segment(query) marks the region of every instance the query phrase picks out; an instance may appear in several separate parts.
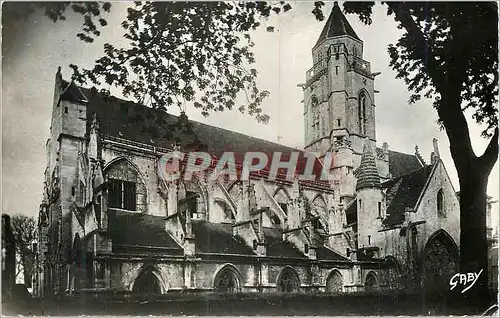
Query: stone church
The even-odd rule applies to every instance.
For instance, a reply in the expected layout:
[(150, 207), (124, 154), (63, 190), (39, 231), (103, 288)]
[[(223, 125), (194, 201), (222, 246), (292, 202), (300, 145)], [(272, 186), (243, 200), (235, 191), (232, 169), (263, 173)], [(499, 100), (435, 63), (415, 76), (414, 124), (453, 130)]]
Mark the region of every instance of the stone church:
[[(305, 145), (302, 151), (316, 154), (319, 162), (328, 151), (334, 154), (330, 181), (292, 181), (279, 177), (272, 181), (253, 173), (248, 181), (231, 181), (223, 177), (211, 182), (205, 173), (198, 173), (191, 181), (179, 180), (167, 182), (159, 178), (157, 172), (159, 157), (176, 149), (183, 151), (203, 149), (218, 157), (225, 151), (291, 152), (300, 150), (190, 120), (183, 114), (177, 117), (85, 88), (63, 80), (59, 70), (56, 75), (50, 136), (46, 144), (47, 167), (45, 171), (44, 194), (39, 213), (39, 235), (35, 292), (40, 297), (88, 293), (159, 294), (187, 292), (338, 293), (372, 292), (423, 287), (447, 290), (449, 277), (457, 270), (459, 235), (459, 202), (439, 154), (436, 139), (430, 161), (426, 162), (418, 152), (407, 154), (391, 150), (386, 142), (377, 147), (375, 120), (376, 110), (384, 113), (384, 105), (376, 105), (374, 83), (377, 73), (372, 72), (370, 63), (363, 59), (363, 42), (358, 36), (336, 3), (312, 51), (313, 67), (307, 71), (303, 91)], [(164, 131), (165, 123), (177, 123), (186, 129), (170, 134)]]

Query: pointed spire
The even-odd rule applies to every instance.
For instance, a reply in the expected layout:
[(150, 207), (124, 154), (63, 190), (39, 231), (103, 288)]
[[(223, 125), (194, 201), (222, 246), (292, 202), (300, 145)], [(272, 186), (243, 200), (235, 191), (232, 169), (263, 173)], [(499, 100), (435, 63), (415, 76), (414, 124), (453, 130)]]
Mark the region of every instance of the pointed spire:
[(357, 177), (356, 191), (366, 188), (380, 188), (380, 179), (377, 168), (376, 164), (376, 160), (370, 145), (368, 139), (365, 143), (362, 156), (360, 165), (357, 171), (356, 177)]
[(360, 40), (359, 38), (343, 13), (337, 1), (335, 1), (332, 11), (325, 25), (315, 46), (319, 45), (322, 41), (326, 39), (344, 35), (348, 35)]

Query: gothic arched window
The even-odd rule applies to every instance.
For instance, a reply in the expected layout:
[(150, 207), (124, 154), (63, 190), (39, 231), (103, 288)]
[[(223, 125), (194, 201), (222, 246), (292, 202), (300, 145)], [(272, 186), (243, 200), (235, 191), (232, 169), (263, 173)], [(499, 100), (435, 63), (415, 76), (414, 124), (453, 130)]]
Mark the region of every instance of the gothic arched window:
[(225, 201), (220, 199), (216, 199), (215, 202), (222, 212), (222, 214), (225, 218), (225, 220), (233, 221), (235, 220), (232, 209), (231, 208), (229, 204)]
[(366, 96), (364, 92), (363, 92), (359, 94), (358, 103), (358, 110), (359, 130), (361, 135), (365, 135), (366, 133), (366, 120), (367, 122), (366, 115)]
[(441, 189), (439, 189), (437, 193), (437, 211), (439, 216), (443, 216), (445, 215), (444, 208), (444, 199), (443, 190)]
[(236, 292), (239, 290), (240, 286), (239, 280), (235, 270), (230, 267), (226, 267), (219, 272), (216, 277), (214, 281), (214, 287), (217, 292), (226, 293)]
[(459, 268), (459, 253), (458, 248), (452, 237), (445, 230), (438, 230), (430, 236), (422, 252), (422, 282), (425, 290), (434, 292), (439, 291), (446, 290), (447, 286), (451, 277), (456, 273)]
[(318, 110), (319, 101), (317, 97), (316, 96), (312, 96), (311, 101), (311, 115), (312, 121), (311, 125), (312, 127), (311, 132), (313, 136), (313, 138), (317, 138), (319, 134), (320, 127), (319, 118), (319, 108)]
[(145, 184), (137, 169), (126, 159), (122, 159), (113, 163), (107, 168), (105, 173), (108, 181), (108, 204), (110, 208), (116, 208), (131, 211), (147, 212), (146, 189)]
[(288, 210), (288, 202), (290, 199), (289, 195), (288, 194), (283, 188), (279, 188), (275, 193), (273, 197), (279, 205), (284, 213), (287, 214)]
[(297, 292), (300, 286), (299, 279), (295, 271), (287, 266), (281, 273), (278, 279), (277, 286), (279, 292), (286, 293), (290, 293)]
[(78, 205), (84, 205), (86, 200), (85, 195), (85, 186), (83, 182), (81, 181), (79, 181), (78, 191), (77, 200), (76, 200)]
[(205, 219), (208, 215), (208, 204), (206, 200), (206, 190), (202, 187), (197, 178), (191, 178), (191, 180), (185, 180), (181, 182), (180, 189), (182, 189), (178, 195), (179, 196), (178, 211), (183, 214), (189, 213), (192, 219)]

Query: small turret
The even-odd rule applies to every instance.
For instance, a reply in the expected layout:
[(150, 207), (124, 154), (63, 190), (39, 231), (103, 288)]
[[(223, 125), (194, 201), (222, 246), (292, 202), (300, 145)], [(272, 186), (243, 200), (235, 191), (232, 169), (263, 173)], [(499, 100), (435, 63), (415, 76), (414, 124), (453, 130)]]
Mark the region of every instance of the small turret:
[(364, 146), (363, 153), (360, 165), (356, 172), (357, 181), (356, 186), (356, 191), (358, 191), (367, 188), (380, 188), (380, 178), (379, 176), (375, 157), (372, 150), (369, 142), (367, 141)]
[(369, 141), (366, 139), (360, 165), (356, 172), (357, 179), (356, 190), (357, 204), (358, 248), (369, 247), (376, 247), (379, 243), (379, 235), (378, 230), (381, 224), (381, 218), (383, 214), (383, 197), (380, 179), (376, 164), (376, 160)]

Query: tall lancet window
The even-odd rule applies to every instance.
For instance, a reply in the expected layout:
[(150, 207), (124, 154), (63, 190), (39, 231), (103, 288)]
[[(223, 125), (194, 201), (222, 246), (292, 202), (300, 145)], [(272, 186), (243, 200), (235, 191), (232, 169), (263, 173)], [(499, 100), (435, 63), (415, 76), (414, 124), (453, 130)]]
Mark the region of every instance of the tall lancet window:
[(358, 112), (359, 126), (359, 130), (361, 135), (365, 135), (366, 133), (366, 96), (364, 92), (363, 92), (359, 94), (358, 103)]
[(316, 96), (311, 97), (311, 105), (313, 121), (312, 124), (312, 129), (313, 139), (315, 139), (319, 137), (319, 131), (320, 127), (319, 118), (319, 113), (318, 104), (319, 104), (318, 100)]

